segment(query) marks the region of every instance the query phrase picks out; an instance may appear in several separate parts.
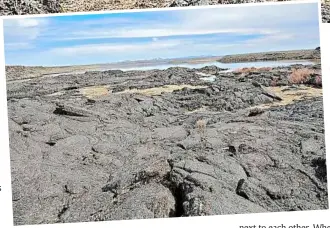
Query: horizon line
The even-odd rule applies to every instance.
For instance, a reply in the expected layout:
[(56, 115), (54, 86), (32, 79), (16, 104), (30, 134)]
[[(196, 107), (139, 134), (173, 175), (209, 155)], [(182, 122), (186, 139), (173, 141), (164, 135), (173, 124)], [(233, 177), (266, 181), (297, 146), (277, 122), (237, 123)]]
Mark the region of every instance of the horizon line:
[(248, 54), (268, 53), (283, 52), (298, 51), (311, 50), (315, 50), (316, 48), (320, 48), (320, 46), (316, 46), (315, 48), (294, 49), (290, 49), (273, 51), (252, 52), (248, 52), (236, 54), (215, 55), (209, 55), (191, 56), (187, 56), (168, 58), (154, 58), (146, 59), (130, 60), (126, 60), (113, 62), (109, 62), (105, 63), (105, 62), (85, 64), (80, 64), (60, 65), (19, 65), (21, 64), (9, 65), (5, 64), (5, 67), (21, 66), (26, 67), (61, 67), (78, 66), (82, 66), (101, 65), (105, 65), (118, 64), (131, 62), (132, 63), (136, 62), (135, 63), (143, 61), (164, 60), (164, 61), (168, 60), (183, 59), (189, 59), (187, 58), (195, 59), (204, 57), (205, 58), (212, 57), (217, 58), (217, 57), (221, 58), (227, 56), (233, 55), (233, 56), (237, 55)]

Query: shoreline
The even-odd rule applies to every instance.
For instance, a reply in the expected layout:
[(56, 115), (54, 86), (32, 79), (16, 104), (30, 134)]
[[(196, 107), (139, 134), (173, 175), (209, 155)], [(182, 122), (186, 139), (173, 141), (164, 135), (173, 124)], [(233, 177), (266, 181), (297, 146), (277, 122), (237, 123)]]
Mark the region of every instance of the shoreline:
[(234, 63), (247, 62), (266, 61), (270, 61), (291, 60), (320, 60), (321, 58), (320, 53), (320, 49), (319, 47), (315, 49), (298, 50), (284, 51), (264, 52), (252, 53), (242, 54), (228, 55), (224, 56), (218, 60), (219, 62), (224, 63)]
[[(178, 64), (164, 68), (159, 68), (143, 69), (143, 67), (134, 68), (108, 69), (85, 68), (83, 67), (79, 68), (75, 67), (70, 72), (67, 68), (66, 71), (57, 71), (57, 70), (49, 72), (47, 70), (45, 73), (41, 72), (41, 73), (37, 71), (40, 69), (35, 69), (36, 73), (29, 77), (25, 76), (22, 78), (18, 78), (6, 79), (7, 83), (13, 83), (17, 81), (26, 81), (31, 80), (37, 78), (50, 77), (54, 77), (66, 75), (76, 75), (83, 74), (91, 72), (95, 72), (116, 71), (123, 72), (138, 71), (143, 72), (145, 71), (166, 70), (169, 68), (180, 68), (193, 69), (198, 70), (207, 67), (211, 67), (215, 66), (211, 64), (205, 66), (194, 68), (196, 67), (189, 67)], [(260, 61), (255, 63), (265, 62), (269, 62), (274, 63), (274, 62), (283, 63), (290, 63), (293, 61), (296, 63), (290, 65), (311, 65), (311, 64), (303, 64), (301, 63), (312, 62), (312, 64), (319, 64), (321, 62), (317, 60), (314, 61), (305, 59), (307, 60), (290, 60), (268, 61)], [(228, 72), (233, 71), (236, 69), (245, 68), (250, 66), (245, 67), (229, 68), (222, 68), (224, 72)], [(276, 66), (272, 66), (272, 68), (281, 67), (281, 65)], [(247, 63), (254, 63), (252, 62), (242, 62), (242, 64)], [(191, 64), (191, 66), (198, 65), (198, 64)], [(163, 65), (154, 65), (158, 67)], [(262, 68), (262, 66), (256, 68)]]
[[(58, 66), (54, 67), (38, 66), (28, 66), (10, 65), (6, 66), (6, 75), (7, 81), (26, 79), (52, 74), (66, 74), (85, 71), (92, 71), (98, 69), (104, 70), (108, 68), (127, 68), (127, 69), (142, 66), (144, 67), (162, 64), (166, 65), (167, 64), (189, 64), (191, 65), (205, 63), (212, 61), (226, 64), (233, 63), (265, 62), (276, 61), (280, 62), (285, 61), (309, 61), (316, 62), (320, 61), (320, 50), (312, 49), (307, 50), (282, 51), (276, 52), (266, 52), (231, 55), (226, 55), (219, 59), (219, 57), (201, 57), (182, 59), (145, 60), (129, 61), (105, 64), (74, 65), (70, 66)], [(280, 55), (281, 59), (278, 59)]]

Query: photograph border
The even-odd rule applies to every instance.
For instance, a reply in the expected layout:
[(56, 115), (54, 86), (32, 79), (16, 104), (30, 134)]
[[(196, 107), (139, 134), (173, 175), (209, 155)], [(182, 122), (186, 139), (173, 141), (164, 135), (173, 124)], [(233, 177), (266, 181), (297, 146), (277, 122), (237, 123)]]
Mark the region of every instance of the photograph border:
[[(1, 70), (3, 77), (0, 82), (0, 104), (1, 110), (0, 114), (1, 138), (0, 144), (2, 147), (0, 161), (0, 184), (1, 188), (0, 197), (1, 225), (12, 227), (13, 223), (10, 158), (9, 147), (9, 143), (6, 86), (4, 48), (3, 23), (3, 19), (68, 16), (76, 15), (99, 14), (126, 13), (152, 11), (159, 11), (186, 10), (202, 8), (237, 7), (262, 6), (266, 5), (287, 4), (305, 4), (318, 2), (319, 6), (319, 22), (321, 53), (322, 75), (328, 75), (323, 77), (323, 96), (325, 135), (326, 149), (326, 160), (328, 161), (330, 156), (327, 147), (330, 142), (330, 112), (330, 92), (326, 89), (328, 84), (330, 87), (330, 44), (326, 45), (327, 41), (330, 37), (330, 25), (322, 24), (321, 9), (320, 1), (314, 0), (300, 1), (275, 2), (255, 3), (251, 3), (228, 5), (197, 6), (187, 7), (160, 8), (144, 9), (121, 10), (68, 13), (31, 15), (5, 16), (0, 16), (0, 47), (1, 56), (0, 59)], [(228, 228), (233, 227), (247, 226), (260, 225), (266, 226), (283, 224), (288, 228), (295, 228), (291, 226), (298, 224), (301, 226), (309, 225), (309, 228), (313, 228), (312, 224), (323, 224), (330, 226), (329, 221), (327, 224), (327, 218), (330, 214), (328, 210), (305, 211), (283, 212), (272, 212), (252, 214), (218, 215), (213, 216), (151, 219), (125, 220), (77, 223), (68, 223), (60, 224), (61, 227), (107, 227), (111, 225), (115, 227), (167, 227), (172, 226), (176, 227), (187, 226), (198, 227), (212, 224), (215, 227), (224, 227)], [(42, 224), (37, 227), (45, 227), (58, 226), (59, 224)], [(24, 227), (34, 227), (37, 225), (21, 225)], [(329, 173), (329, 162), (327, 162), (327, 173)]]

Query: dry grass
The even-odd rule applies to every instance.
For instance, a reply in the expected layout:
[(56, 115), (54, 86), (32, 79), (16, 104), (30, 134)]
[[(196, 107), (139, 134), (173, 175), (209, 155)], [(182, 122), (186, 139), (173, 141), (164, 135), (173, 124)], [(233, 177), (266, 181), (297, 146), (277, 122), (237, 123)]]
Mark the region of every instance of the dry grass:
[[(205, 88), (208, 86), (202, 86), (182, 85), (164, 85), (166, 86), (143, 89), (128, 89), (114, 94), (129, 94), (136, 93), (149, 96), (159, 95), (165, 92), (170, 93), (174, 91), (175, 90), (179, 90), (185, 88), (192, 88), (190, 89), (199, 88)], [(93, 86), (85, 87), (80, 89), (80, 93), (84, 96), (88, 98), (94, 98), (108, 95), (112, 92), (110, 91), (109, 90), (110, 85), (104, 85), (102, 86)]]
[(6, 66), (6, 77), (7, 81), (19, 80), (26, 79), (41, 77), (45, 77), (43, 76), (50, 77), (51, 75), (58, 74), (68, 74), (83, 73), (86, 71), (92, 71), (97, 69), (99, 65), (82, 65), (80, 66), (65, 66), (53, 67), (31, 66)]
[(109, 86), (89, 86), (91, 87), (87, 87), (80, 89), (81, 94), (88, 98), (93, 98), (103, 96), (105, 96), (109, 94), (109, 89), (108, 91)]
[(189, 88), (193, 89), (198, 88), (205, 88), (208, 86), (201, 86), (183, 85), (163, 85), (165, 86), (151, 88), (145, 89), (131, 89), (125, 90), (117, 93), (115, 94), (130, 93), (136, 93), (150, 96), (159, 95), (165, 92), (166, 93), (170, 93), (174, 91), (175, 90), (180, 90), (184, 88)]
[(315, 70), (310, 69), (306, 68), (301, 68), (303, 69), (294, 69), (289, 77), (289, 82), (293, 84), (301, 84), (306, 83), (309, 79), (310, 76), (315, 73)]
[(200, 134), (204, 134), (205, 133), (206, 125), (206, 121), (202, 119), (198, 120), (196, 123), (196, 127), (198, 131)]
[(261, 71), (269, 71), (273, 69), (274, 68), (268, 67), (262, 67), (258, 68), (254, 67), (246, 67), (244, 68), (239, 68), (234, 70), (235, 73), (247, 73)]
[(292, 104), (297, 101), (304, 100), (310, 98), (317, 97), (321, 97), (322, 95), (322, 89), (320, 88), (315, 88), (302, 85), (300, 85), (297, 90), (292, 90), (288, 89), (288, 86), (271, 87), (267, 88), (273, 93), (282, 98), (282, 100), (268, 104), (263, 104), (256, 107), (263, 108), (269, 108), (275, 106), (282, 106)]
[(200, 136), (200, 141), (202, 148), (205, 148), (206, 146), (206, 135), (205, 137), (206, 130), (206, 126), (207, 122), (204, 120), (202, 119), (198, 119), (200, 120), (197, 120), (196, 125), (197, 130)]

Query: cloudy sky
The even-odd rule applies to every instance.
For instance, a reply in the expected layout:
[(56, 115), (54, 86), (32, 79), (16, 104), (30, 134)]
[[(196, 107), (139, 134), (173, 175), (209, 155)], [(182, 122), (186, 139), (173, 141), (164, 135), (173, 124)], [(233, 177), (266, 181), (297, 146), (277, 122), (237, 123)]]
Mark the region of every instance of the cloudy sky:
[(299, 4), (254, 5), (243, 6), (208, 8), (134, 12), (104, 14), (36, 17), (13, 19), (4, 19), (5, 57), (6, 65), (62, 65), (106, 63), (130, 60), (161, 58), (172, 58), (189, 56), (216, 55), (268, 51), (314, 48), (319, 45), (318, 2)]

